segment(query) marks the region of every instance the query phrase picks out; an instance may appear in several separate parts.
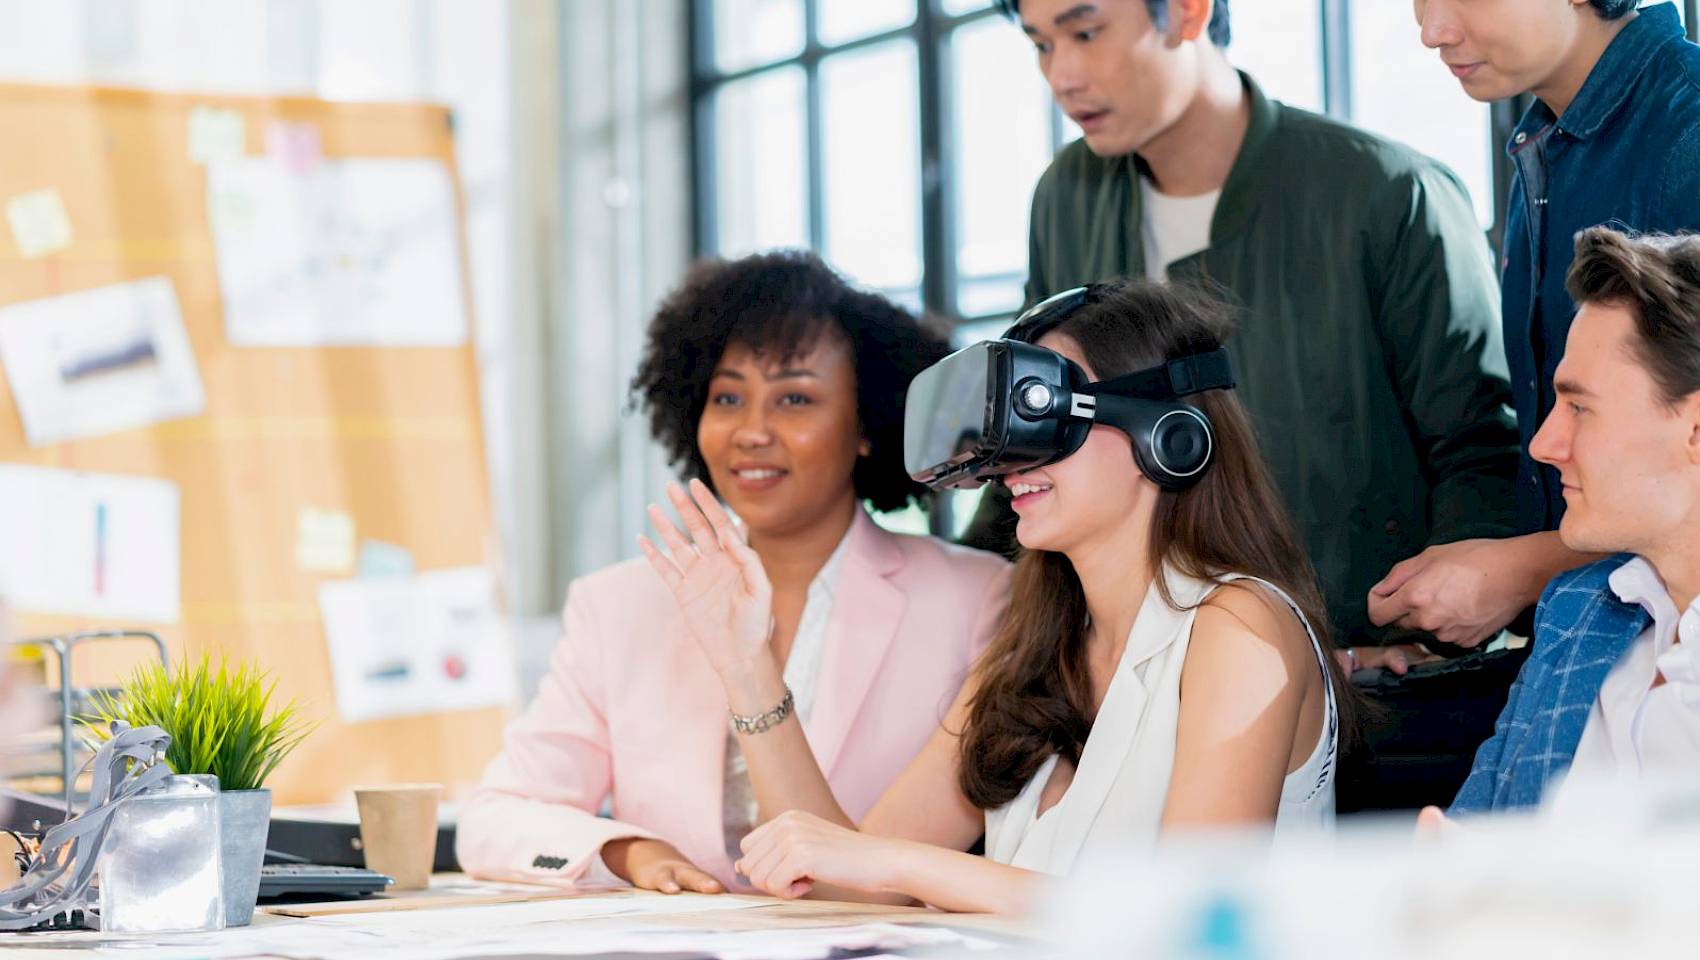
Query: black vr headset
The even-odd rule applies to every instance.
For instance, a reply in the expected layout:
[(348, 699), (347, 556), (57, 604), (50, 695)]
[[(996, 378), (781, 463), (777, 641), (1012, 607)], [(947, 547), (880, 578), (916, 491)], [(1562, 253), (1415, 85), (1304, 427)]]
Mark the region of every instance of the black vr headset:
[(1222, 348), (1169, 361), (1162, 365), (1108, 380), (1089, 382), (1080, 366), (1055, 352), (1031, 345), (1078, 308), (1097, 299), (1097, 287), (1087, 285), (1059, 293), (1024, 312), (1001, 339), (981, 342), (956, 352), (920, 373), (908, 388), (904, 432), (905, 467), (913, 479), (932, 488), (970, 488), (1001, 476), (1065, 459), (1082, 446), (1094, 422), (1114, 426), (1132, 438), (1134, 459), (1142, 473), (1165, 490), (1183, 490), (1199, 480), (1212, 460), (1214, 432), (1205, 413), (1178, 398), (1214, 389), (1232, 389), (1234, 381), (1228, 353)]

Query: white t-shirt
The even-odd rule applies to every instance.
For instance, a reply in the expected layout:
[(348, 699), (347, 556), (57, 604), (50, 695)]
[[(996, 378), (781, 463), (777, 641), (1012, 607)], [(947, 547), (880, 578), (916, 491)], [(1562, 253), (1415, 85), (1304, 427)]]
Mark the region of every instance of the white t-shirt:
[(1141, 228), (1146, 275), (1150, 280), (1166, 281), (1168, 265), (1207, 249), (1209, 245), (1211, 224), (1221, 193), (1220, 189), (1196, 196), (1178, 197), (1161, 193), (1148, 177), (1141, 176), (1139, 180), (1142, 206)]

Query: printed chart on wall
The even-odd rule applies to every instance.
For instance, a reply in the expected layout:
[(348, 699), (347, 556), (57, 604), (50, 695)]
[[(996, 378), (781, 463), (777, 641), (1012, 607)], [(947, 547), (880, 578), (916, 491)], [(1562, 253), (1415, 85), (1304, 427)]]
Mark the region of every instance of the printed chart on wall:
[(454, 227), (453, 190), (446, 168), (430, 159), (354, 159), (323, 162), (303, 169), (279, 159), (256, 157), (215, 162), (208, 169), (208, 204), (230, 343), (245, 346), (459, 346), (467, 340)]

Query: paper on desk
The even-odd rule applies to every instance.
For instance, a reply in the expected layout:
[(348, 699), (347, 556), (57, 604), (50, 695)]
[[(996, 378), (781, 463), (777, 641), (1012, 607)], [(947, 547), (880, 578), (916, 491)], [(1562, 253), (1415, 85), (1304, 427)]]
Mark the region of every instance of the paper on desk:
[(22, 465), (0, 465), (0, 593), (16, 610), (167, 623), (179, 620), (179, 493), (175, 485), (162, 479), (79, 472)]
[(486, 568), (455, 568), (402, 577), (337, 581), (322, 584), (318, 595), (331, 662), (339, 716), (346, 722), (360, 722), (388, 717), (506, 705), (515, 700), (516, 688), (508, 623), (498, 610), (494, 578)]
[(71, 245), (73, 238), (72, 226), (61, 196), (55, 188), (45, 188), (17, 195), (6, 202), (6, 215), (20, 253), (26, 259), (33, 259), (66, 249)]
[(0, 352), (30, 444), (39, 446), (108, 433), (201, 413), (206, 405), (196, 362), (171, 281), (164, 277), (156, 277), (25, 302), (0, 309)]
[(453, 183), (440, 161), (416, 158), (364, 158), (332, 160), (308, 166), (271, 156), (237, 158), (212, 164), (208, 172), (208, 204), (229, 341), (240, 346), (287, 347), (353, 345), (398, 346), (459, 346), (467, 339)]
[[(802, 930), (788, 929), (721, 931), (683, 925), (670, 929), (649, 925), (634, 925), (634, 921), (740, 911), (783, 913), (793, 905), (757, 898), (625, 894), (519, 905), (451, 908), (401, 914), (369, 914), (296, 921), (257, 913), (254, 925), (211, 933), (159, 935), (121, 939), (95, 934), (62, 935), (53, 942), (62, 947), (74, 943), (99, 955), (154, 960), (190, 955), (210, 960), (260, 955), (308, 960), (461, 960), (473, 957), (681, 954), (739, 960), (783, 960), (829, 956), (835, 951), (899, 950), (927, 947), (979, 952), (1000, 946), (999, 942), (936, 925), (912, 926), (887, 923), (859, 923)], [(37, 934), (14, 941), (27, 948), (43, 942)]]

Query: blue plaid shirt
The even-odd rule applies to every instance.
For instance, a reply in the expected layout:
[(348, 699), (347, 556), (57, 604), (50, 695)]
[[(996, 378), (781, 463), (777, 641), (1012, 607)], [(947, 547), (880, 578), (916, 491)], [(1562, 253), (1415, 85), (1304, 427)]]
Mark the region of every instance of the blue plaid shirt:
[(1454, 816), (1537, 807), (1548, 783), (1568, 769), (1603, 683), (1620, 658), (1652, 620), (1641, 605), (1622, 602), (1610, 586), (1610, 574), (1633, 558), (1627, 553), (1560, 575), (1547, 586), (1536, 609), (1534, 648), (1512, 687), (1492, 737), (1479, 748), (1471, 773), (1448, 811)]

